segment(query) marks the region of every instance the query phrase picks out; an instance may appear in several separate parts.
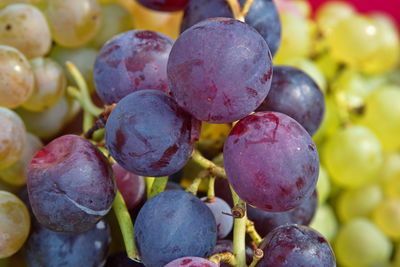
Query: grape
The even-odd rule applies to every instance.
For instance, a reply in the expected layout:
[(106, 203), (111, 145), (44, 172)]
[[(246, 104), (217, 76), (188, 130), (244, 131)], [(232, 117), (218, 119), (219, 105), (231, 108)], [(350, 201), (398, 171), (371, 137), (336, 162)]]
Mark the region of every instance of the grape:
[(162, 34), (149, 31), (133, 30), (118, 35), (105, 44), (98, 55), (94, 67), (94, 79), (97, 92), (104, 103), (109, 104), (115, 103), (119, 101), (125, 96), (136, 91), (146, 89), (156, 89), (169, 93), (166, 70), (168, 57), (173, 43), (172, 39)]
[(140, 211), (134, 225), (135, 233), (135, 239), (143, 264), (149, 267), (158, 266), (162, 266), (175, 259), (189, 255), (201, 257), (209, 256), (216, 243), (217, 235), (217, 226), (213, 215), (209, 208), (201, 201), (191, 194), (180, 190), (171, 190), (159, 194), (147, 201)]
[[(255, 0), (253, 3), (249, 12), (245, 18), (245, 22), (256, 29), (263, 37), (267, 43), (272, 55), (274, 55), (280, 45), (281, 29), (279, 14), (274, 1), (268, 0)], [(234, 18), (231, 9), (225, 0), (197, 0), (195, 1), (190, 1), (185, 11), (181, 26), (181, 32), (182, 32), (199, 22), (206, 19), (216, 17), (225, 17)], [(240, 0), (239, 2), (242, 7), (246, 0)]]
[(16, 113), (8, 109), (0, 107), (0, 123), (1, 127), (0, 136), (0, 169), (3, 169), (15, 163), (22, 155), (25, 145), (25, 128), (23, 123)]
[(318, 207), (312, 221), (311, 222), (310, 227), (316, 230), (322, 234), (327, 240), (332, 241), (336, 234), (338, 230), (338, 223), (333, 210), (330, 205), (324, 204)]
[(232, 208), (234, 204), (233, 202), (232, 195), (232, 194), (229, 183), (227, 179), (216, 179), (215, 182), (215, 195), (220, 198), (227, 202)]
[(321, 165), (320, 164), (318, 180), (317, 185), (318, 199), (318, 203), (321, 204), (325, 202), (329, 196), (331, 189), (330, 180), (327, 172), (323, 166)]
[(58, 63), (53, 60), (49, 58), (38, 58), (31, 60), (31, 65), (32, 65), (35, 77), (35, 86), (33, 91), (30, 97), (22, 106), (26, 109), (33, 111), (39, 112), (51, 107), (57, 103), (61, 98), (66, 87), (66, 78), (63, 71), (62, 67)]
[(8, 167), (4, 169), (0, 170), (0, 178), (8, 183), (15, 185), (24, 185), (26, 182), (27, 171), (27, 167), (31, 160), (33, 156), (43, 145), (39, 138), (29, 133), (26, 133), (25, 141), (25, 145), (23, 149), (22, 155), (17, 162)]
[(50, 138), (54, 136), (61, 131), (65, 123), (69, 110), (68, 102), (66, 100), (63, 96), (55, 105), (41, 112), (34, 112), (26, 110), (21, 108), (16, 110), (18, 114), (23, 120), (28, 131), (34, 134), (40, 138), (46, 139)]
[(71, 0), (67, 1), (61, 0), (49, 0), (46, 13), (53, 39), (60, 45), (67, 47), (76, 47), (81, 46), (89, 42), (96, 35), (100, 28), (101, 18), (101, 10), (99, 5), (96, 0)]
[(148, 8), (160, 11), (176, 11), (184, 9), (187, 4), (188, 4), (189, 0), (138, 0), (139, 3)]
[(389, 260), (392, 252), (392, 244), (378, 228), (373, 224), (365, 219), (355, 219), (341, 227), (334, 244), (335, 253), (339, 263), (346, 266), (359, 267), (369, 266), (376, 263), (384, 262)]
[(274, 66), (273, 71), (274, 75), (272, 79), (271, 89), (268, 95), (263, 102), (257, 109), (257, 111), (275, 111), (283, 113), (298, 121), (307, 131), (312, 136), (321, 124), (324, 114), (325, 104), (323, 95), (317, 84), (305, 73), (299, 69), (287, 66)]
[(377, 226), (389, 237), (397, 241), (400, 237), (400, 200), (393, 198), (394, 199), (389, 198), (384, 200), (378, 205), (376, 207), (373, 213), (373, 219)]
[(352, 125), (339, 130), (327, 141), (322, 152), (322, 158), (328, 171), (330, 174), (333, 182), (339, 185), (349, 188), (359, 187), (376, 178), (379, 170), (382, 165), (383, 158), (381, 146), (374, 134), (365, 127)]
[(228, 214), (231, 214), (231, 208), (223, 199), (216, 197), (215, 196), (212, 200), (208, 200), (207, 196), (200, 199), (209, 207), (213, 214), (217, 224), (217, 235), (218, 239), (222, 239), (226, 237), (231, 231), (233, 226), (233, 217)]
[(30, 226), (30, 220), (29, 213), (23, 202), (13, 194), (5, 191), (0, 191), (0, 258), (5, 258), (10, 256), (18, 251), (22, 246), (27, 238), (29, 234)]
[(329, 81), (333, 80), (336, 76), (339, 69), (339, 64), (333, 57), (331, 53), (324, 53), (315, 59), (315, 63), (320, 71), (321, 71), (327, 80)]
[(325, 115), (321, 124), (319, 128), (316, 132), (313, 137), (314, 141), (318, 144), (320, 144), (327, 139), (332, 135), (335, 134), (338, 129), (341, 125), (342, 123), (342, 119), (340, 116), (339, 112), (339, 108), (336, 104), (334, 100), (331, 98), (325, 98)]
[(215, 263), (210, 261), (203, 258), (195, 257), (184, 257), (172, 261), (164, 266), (165, 267), (179, 267), (183, 266), (192, 267), (219, 267)]
[(400, 100), (400, 91), (398, 86), (385, 86), (373, 92), (367, 99), (365, 105), (365, 113), (362, 119), (361, 123), (368, 127), (376, 134), (384, 149), (389, 150), (394, 150), (400, 148), (400, 141), (398, 137), (400, 126), (400, 107), (398, 104)]
[(317, 266), (332, 267), (336, 266), (336, 262), (334, 254), (329, 244), (324, 237), (314, 230), (305, 226), (291, 225), (287, 225), (276, 228), (268, 234), (260, 245), (264, 252), (264, 256), (256, 266), (261, 267), (277, 267), (286, 266), (290, 267), (313, 266)]
[(165, 191), (168, 190), (184, 190), (182, 186), (177, 183), (168, 181), (166, 187), (165, 186)]
[(339, 218), (342, 222), (347, 222), (357, 217), (368, 217), (383, 199), (383, 195), (380, 187), (376, 184), (371, 184), (359, 188), (342, 192), (337, 200), (336, 206), (337, 208), (337, 214)]
[(328, 36), (331, 32), (335, 25), (343, 19), (350, 17), (354, 15), (355, 11), (351, 4), (343, 1), (328, 1), (317, 10), (316, 19), (319, 28), (324, 35)]
[(0, 45), (0, 106), (4, 106), (10, 108), (14, 108), (20, 105), (28, 99), (33, 91), (34, 83), (34, 77), (32, 69), (28, 61), (22, 53), (20, 53), (17, 49), (7, 46)]
[(200, 123), (194, 119), (176, 104), (174, 100), (163, 92), (155, 90), (143, 90), (130, 94), (121, 100), (108, 118), (106, 126), (106, 145), (114, 159), (125, 169), (139, 175), (148, 176), (164, 176), (172, 174), (181, 169), (189, 159), (193, 150), (194, 135), (199, 131)]
[(253, 111), (259, 106), (269, 91), (272, 77), (272, 67), (271, 56), (267, 45), (263, 38), (252, 28), (246, 24), (233, 19), (223, 18), (214, 18), (199, 23), (184, 32), (174, 44), (168, 62), (167, 71), (172, 93), (178, 104), (193, 115), (196, 119), (214, 123), (223, 123), (232, 122), (241, 118)]
[(51, 36), (48, 24), (47, 24), (46, 19), (42, 12), (34, 6), (25, 4), (14, 4), (8, 6), (0, 11), (0, 43), (2, 44), (11, 46), (16, 48), (23, 53), (26, 57), (31, 58), (43, 56), (50, 50), (51, 44)]
[(315, 191), (309, 198), (305, 200), (297, 207), (291, 210), (284, 212), (269, 212), (258, 209), (248, 206), (247, 210), (249, 219), (254, 222), (256, 230), (261, 236), (265, 236), (274, 229), (282, 225), (289, 224), (293, 224), (308, 225), (311, 221), (315, 213), (316, 207), (317, 209), (318, 199)]
[(116, 163), (112, 166), (118, 190), (120, 191), (125, 201), (128, 211), (134, 208), (140, 204), (145, 200), (146, 192), (146, 185), (143, 177), (127, 171)]
[(124, 252), (120, 252), (112, 255), (107, 258), (107, 263), (106, 261), (105, 267), (144, 267), (144, 265), (136, 262), (127, 257), (126, 253)]
[(28, 171), (27, 183), (29, 196), (33, 212), (39, 222), (51, 230), (66, 233), (74, 233), (86, 231), (99, 221), (110, 209), (115, 196), (115, 187), (111, 168), (106, 158), (95, 146), (85, 139), (75, 135), (65, 135), (54, 140), (39, 151), (34, 157), (29, 166)]
[(298, 206), (313, 193), (318, 177), (319, 164), (318, 153), (314, 144), (305, 129), (293, 119), (281, 113), (275, 112), (259, 112), (241, 119), (234, 127), (224, 144), (224, 163), (229, 182), (238, 195), (247, 203), (262, 210), (276, 212), (289, 210)]
[(44, 8), (47, 4), (47, 1), (49, 0), (0, 0), (0, 8), (3, 8), (9, 5), (17, 3), (24, 3), (34, 5), (40, 8)]
[(105, 220), (101, 220), (97, 224), (87, 231), (79, 234), (63, 234), (50, 231), (35, 221), (33, 231), (27, 243), (27, 259), (29, 267), (51, 267), (74, 266), (78, 267), (97, 266), (102, 266), (106, 259), (109, 244), (111, 240), (110, 231), (108, 224)]

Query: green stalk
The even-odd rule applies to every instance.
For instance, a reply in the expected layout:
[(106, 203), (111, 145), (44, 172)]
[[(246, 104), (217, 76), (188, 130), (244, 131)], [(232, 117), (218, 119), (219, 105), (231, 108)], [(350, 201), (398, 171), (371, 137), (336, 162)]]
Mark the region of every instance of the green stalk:
[(165, 188), (167, 184), (168, 180), (168, 176), (163, 176), (165, 177), (155, 177), (151, 187), (151, 190), (148, 199), (149, 199), (164, 191)]
[(246, 212), (246, 203), (242, 200), (239, 197), (233, 189), (231, 188), (234, 205), (243, 208), (245, 212), (244, 211), (243, 217), (234, 219), (234, 223), (233, 244), (233, 250), (235, 257), (236, 255), (237, 262), (237, 266), (240, 267), (247, 267), (246, 260), (245, 246), (246, 228), (247, 217)]
[(192, 160), (202, 167), (209, 170), (210, 174), (212, 175), (223, 178), (227, 178), (224, 168), (218, 166), (214, 163), (211, 161), (207, 159), (197, 150), (195, 150), (192, 155)]

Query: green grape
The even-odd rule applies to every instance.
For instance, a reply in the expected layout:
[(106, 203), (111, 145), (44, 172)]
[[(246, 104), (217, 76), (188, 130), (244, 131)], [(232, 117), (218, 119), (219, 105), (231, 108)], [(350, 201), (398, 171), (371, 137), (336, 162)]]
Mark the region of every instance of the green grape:
[(396, 86), (385, 86), (373, 92), (366, 100), (364, 115), (360, 122), (370, 128), (378, 137), (384, 148), (389, 151), (399, 149), (400, 147), (400, 137), (399, 139), (400, 131), (400, 87)]
[(347, 190), (342, 192), (339, 197), (336, 204), (337, 210), (337, 214), (339, 218), (342, 222), (347, 222), (355, 218), (360, 217), (368, 217), (372, 212), (377, 205), (381, 202), (383, 198), (383, 194), (381, 189), (379, 185), (375, 184), (369, 184), (357, 189)]
[(379, 141), (373, 133), (365, 127), (352, 125), (339, 130), (329, 139), (323, 148), (322, 155), (322, 159), (334, 183), (341, 186), (351, 188), (362, 186), (377, 177), (377, 175), (382, 165), (383, 157), (383, 153)]
[(323, 204), (327, 199), (329, 197), (330, 191), (330, 187), (331, 187), (329, 178), (328, 174), (325, 169), (321, 164), (319, 170), (319, 175), (317, 185), (316, 187), (318, 195), (319, 204)]
[(319, 128), (315, 134), (314, 133), (313, 140), (318, 144), (320, 144), (336, 132), (340, 125), (341, 124), (341, 120), (339, 114), (338, 109), (333, 100), (330, 98), (325, 97), (325, 111), (324, 118)]
[(44, 9), (47, 5), (48, 0), (0, 0), (0, 9), (12, 4), (21, 3), (30, 4), (35, 6), (41, 9)]
[(109, 40), (114, 36), (122, 32), (124, 32), (133, 28), (131, 17), (130, 13), (124, 8), (120, 5), (116, 4), (101, 5), (102, 19), (100, 29), (98, 33), (91, 42), (91, 45), (95, 48), (99, 49)]
[(316, 16), (316, 20), (319, 28), (323, 34), (327, 36), (331, 33), (334, 26), (343, 19), (352, 16), (355, 12), (354, 8), (349, 4), (343, 1), (329, 1), (318, 9)]
[(39, 9), (31, 5), (25, 4), (12, 4), (0, 11), (0, 43), (4, 45), (8, 45), (16, 48), (24, 54), (28, 58), (40, 57), (46, 54), (50, 50), (51, 44), (51, 37), (49, 28), (44, 15)]
[(284, 64), (293, 58), (307, 58), (311, 51), (311, 37), (312, 33), (311, 28), (309, 22), (305, 18), (288, 13), (281, 13), (282, 33), (280, 46), (274, 58), (274, 63), (279, 64)]
[(381, 202), (375, 209), (373, 213), (373, 220), (376, 225), (389, 237), (395, 240), (400, 240), (400, 199), (396, 199), (386, 199)]
[(325, 204), (319, 205), (314, 216), (309, 226), (321, 233), (327, 240), (331, 242), (335, 237), (338, 230), (338, 223), (333, 210), (330, 205)]
[(59, 44), (66, 47), (77, 47), (88, 43), (96, 35), (100, 28), (101, 18), (101, 12), (100, 5), (94, 0), (49, 0), (48, 7), (46, 13), (50, 27), (51, 32), (54, 40)]
[(0, 45), (0, 106), (4, 106), (10, 108), (14, 108), (19, 106), (29, 98), (33, 90), (34, 84), (34, 75), (31, 67), (28, 61), (23, 54), (13, 47), (5, 46)]
[(26, 109), (38, 112), (49, 108), (55, 104), (62, 96), (66, 87), (66, 77), (63, 69), (57, 62), (50, 58), (34, 58), (31, 62), (35, 77), (35, 86), (33, 92), (30, 97), (22, 106)]
[(15, 111), (21, 116), (21, 117), (25, 124), (28, 131), (43, 139), (47, 139), (53, 137), (62, 130), (66, 120), (69, 111), (69, 107), (65, 97), (62, 97), (55, 105), (48, 109), (44, 111), (40, 112), (33, 112), (20, 108)]
[(5, 258), (10, 256), (17, 252), (22, 246), (26, 240), (28, 236), (30, 228), (30, 218), (29, 213), (24, 203), (17, 197), (13, 194), (5, 191), (0, 191), (0, 258)]
[(333, 57), (331, 53), (326, 52), (319, 56), (315, 61), (315, 63), (320, 70), (328, 81), (332, 81), (336, 76), (339, 70), (339, 64)]
[(353, 220), (341, 227), (334, 243), (334, 249), (336, 257), (339, 263), (347, 267), (369, 267), (371, 265), (389, 261), (392, 251), (392, 244), (388, 238), (372, 223), (365, 219), (360, 219)]
[(16, 113), (8, 109), (0, 107), (0, 123), (1, 127), (0, 134), (0, 169), (3, 169), (11, 165), (17, 161), (21, 157), (25, 144), (25, 128), (23, 123)]
[(29, 133), (26, 133), (25, 145), (22, 154), (21, 158), (16, 162), (10, 166), (4, 169), (0, 170), (0, 178), (6, 182), (13, 185), (22, 185), (26, 184), (27, 167), (31, 160), (33, 156), (43, 145), (39, 138)]
[[(65, 67), (66, 61), (70, 61), (74, 63), (82, 74), (88, 84), (90, 90), (94, 90), (93, 73), (93, 66), (97, 55), (97, 51), (93, 48), (86, 47), (74, 48), (66, 48), (59, 46), (54, 46), (49, 56), (60, 64)], [(67, 73), (68, 84), (76, 84), (75, 81), (67, 70), (65, 68), (65, 73)]]

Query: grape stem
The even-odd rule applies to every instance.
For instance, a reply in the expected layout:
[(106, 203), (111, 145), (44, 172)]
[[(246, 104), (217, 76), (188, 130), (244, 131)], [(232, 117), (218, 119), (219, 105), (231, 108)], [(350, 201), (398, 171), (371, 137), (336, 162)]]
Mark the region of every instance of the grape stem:
[(106, 106), (104, 111), (97, 117), (94, 123), (95, 124), (92, 124), (91, 128), (86, 131), (85, 132), (84, 134), (85, 138), (89, 139), (93, 138), (93, 136), (96, 131), (104, 128), (108, 119), (108, 118), (112, 111), (116, 106), (116, 104), (111, 104), (113, 105)]
[(231, 10), (235, 19), (239, 20), (243, 22), (244, 22), (244, 18), (241, 13), (241, 8), (239, 3), (238, 0), (226, 0), (226, 1), (230, 7)]
[(153, 182), (151, 188), (150, 193), (148, 199), (149, 199), (164, 191), (165, 188), (167, 184), (168, 180), (168, 176), (165, 176), (161, 177), (156, 177)]
[(250, 10), (250, 9), (254, 2), (254, 0), (246, 0), (246, 2), (245, 2), (243, 7), (241, 11), (241, 15), (244, 19), (245, 18)]
[(262, 249), (257, 248), (257, 249), (254, 250), (253, 259), (250, 265), (248, 266), (251, 267), (255, 267), (260, 260), (264, 257), (264, 254)]
[(213, 201), (215, 197), (215, 181), (216, 177), (212, 176), (210, 177), (209, 178), (209, 182), (207, 196), (207, 200), (209, 201)]
[(124, 200), (120, 192), (117, 190), (115, 199), (113, 203), (113, 209), (117, 218), (120, 227), (124, 242), (127, 254), (128, 257), (136, 261), (140, 261), (140, 259), (133, 238), (134, 234), (134, 230), (131, 218), (127, 208)]
[(155, 179), (155, 177), (145, 177), (146, 189), (147, 200), (148, 199), (150, 199), (151, 189), (152, 189), (152, 185)]
[(192, 155), (192, 160), (202, 167), (208, 170), (211, 175), (222, 178), (227, 178), (224, 168), (218, 166), (214, 163), (211, 161), (207, 159), (197, 150), (195, 150)]
[(198, 178), (197, 176), (190, 185), (186, 188), (186, 192), (187, 192), (191, 193), (196, 196), (197, 194), (198, 189), (202, 181), (208, 174), (208, 172), (204, 170), (198, 174)]
[(235, 207), (239, 206), (244, 208), (244, 213), (242, 218), (235, 218), (234, 221), (233, 245), (233, 251), (235, 256), (237, 260), (237, 266), (240, 267), (247, 267), (246, 260), (245, 246), (246, 228), (247, 217), (246, 212), (246, 203), (242, 200), (240, 198), (233, 189), (231, 187), (232, 195)]
[(261, 243), (262, 239), (262, 238), (257, 232), (254, 225), (254, 222), (250, 221), (252, 220), (247, 219), (246, 226), (246, 231), (249, 235), (253, 241), (257, 246)]
[(230, 252), (223, 252), (225, 253), (220, 253), (212, 255), (208, 260), (212, 262), (213, 262), (219, 266), (222, 263), (220, 262), (224, 262), (229, 264), (232, 266), (237, 266), (237, 261), (235, 255)]

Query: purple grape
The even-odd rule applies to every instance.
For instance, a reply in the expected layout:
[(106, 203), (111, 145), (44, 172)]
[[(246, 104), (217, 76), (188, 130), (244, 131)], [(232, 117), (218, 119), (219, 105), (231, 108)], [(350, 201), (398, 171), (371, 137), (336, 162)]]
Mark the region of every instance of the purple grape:
[(249, 219), (254, 222), (256, 230), (261, 236), (265, 236), (271, 231), (277, 227), (287, 224), (293, 224), (308, 225), (311, 221), (315, 213), (317, 207), (318, 201), (316, 191), (299, 206), (291, 210), (284, 212), (269, 212), (254, 208), (250, 206), (247, 207), (247, 214)]
[(179, 190), (172, 190), (170, 191), (165, 191), (159, 194), (147, 201), (140, 211), (134, 225), (135, 233), (135, 239), (139, 253), (144, 265), (148, 267), (155, 267), (162, 266), (178, 258), (188, 256), (205, 257), (209, 256), (216, 243), (217, 235), (217, 228), (214, 216), (210, 210), (201, 200), (189, 193)]
[(176, 11), (181, 10), (185, 8), (189, 0), (137, 0), (139, 3), (146, 7), (154, 10), (163, 11)]
[(232, 194), (229, 183), (227, 179), (216, 179), (215, 182), (215, 195), (220, 198), (224, 200), (226, 202), (232, 207), (234, 206), (232, 195)]
[(260, 34), (250, 26), (237, 20), (226, 18), (216, 18), (200, 22), (184, 32), (174, 44), (168, 62), (167, 71), (172, 93), (178, 104), (199, 120), (215, 123), (224, 123), (236, 121), (256, 109), (262, 102), (268, 93), (270, 87), (272, 75), (272, 62), (268, 46)]
[(169, 93), (166, 68), (168, 58), (173, 42), (168, 36), (157, 32), (137, 30), (132, 30), (118, 35), (106, 43), (97, 56), (93, 71), (96, 90), (103, 102), (107, 104), (117, 103), (125, 96), (136, 91), (146, 89), (154, 89), (163, 91)]
[(224, 149), (224, 163), (229, 183), (243, 200), (254, 207), (267, 211), (280, 212), (292, 209), (298, 206), (313, 193), (317, 181), (319, 169), (319, 161), (317, 149), (308, 133), (298, 122), (284, 114), (276, 112), (258, 112), (242, 119), (234, 126), (225, 142)]
[(33, 212), (38, 221), (49, 229), (57, 232), (74, 233), (86, 231), (93, 227), (111, 208), (115, 195), (116, 188), (114, 183), (112, 169), (106, 158), (95, 146), (85, 139), (75, 135), (65, 135), (54, 140), (39, 151), (32, 160), (28, 169), (27, 184), (29, 197)]
[[(281, 25), (278, 10), (273, 0), (255, 0), (253, 3), (249, 12), (245, 18), (245, 22), (256, 29), (266, 41), (273, 56), (277, 50), (281, 41)], [(206, 19), (216, 17), (226, 17), (233, 18), (232, 12), (226, 0), (197, 0), (195, 1), (190, 1), (185, 11), (181, 26), (181, 32), (182, 32), (199, 22)], [(245, 1), (246, 0), (238, 0), (242, 7)]]
[(255, 266), (260, 267), (302, 267), (306, 266), (313, 267), (336, 267), (336, 261), (331, 247), (324, 237), (314, 230), (305, 226), (291, 225), (287, 225), (276, 228), (268, 234), (260, 245), (264, 252), (264, 258)]
[(301, 124), (307, 131), (311, 135), (313, 135), (320, 125), (324, 116), (325, 103), (323, 94), (312, 78), (302, 71), (296, 68), (287, 66), (274, 66), (273, 71), (274, 75), (272, 80), (271, 89), (268, 95), (262, 104), (257, 109), (257, 111), (275, 111), (283, 113), (291, 117)]
[(112, 167), (113, 169), (117, 187), (121, 193), (125, 201), (128, 211), (136, 207), (145, 201), (146, 195), (146, 185), (143, 177), (130, 172), (126, 170), (116, 163)]
[(204, 197), (200, 199), (209, 207), (213, 214), (217, 224), (217, 235), (218, 239), (222, 239), (226, 237), (231, 231), (233, 226), (233, 217), (226, 214), (231, 214), (231, 208), (225, 201), (220, 198), (216, 197), (215, 196), (213, 200), (209, 201), (207, 197)]
[(134, 261), (127, 257), (126, 253), (124, 252), (118, 252), (108, 257), (107, 260), (105, 267), (144, 267), (144, 265), (140, 263)]
[(165, 267), (219, 267), (216, 264), (206, 259), (197, 257), (184, 257), (172, 261), (164, 266)]
[(61, 267), (65, 266), (84, 267), (95, 267), (103, 265), (107, 257), (108, 248), (111, 240), (110, 231), (109, 227), (106, 221), (102, 220), (89, 230), (85, 232), (77, 234), (64, 234), (51, 231), (35, 222), (32, 233), (27, 243), (27, 259), (28, 267)]
[(114, 159), (125, 169), (136, 174), (144, 176), (166, 176), (174, 173), (181, 169), (189, 159), (193, 150), (193, 142), (196, 138), (200, 130), (200, 122), (196, 120), (189, 114), (179, 107), (173, 99), (165, 93), (154, 90), (142, 90), (131, 94), (122, 99), (118, 104), (109, 117), (106, 124), (106, 145)]

